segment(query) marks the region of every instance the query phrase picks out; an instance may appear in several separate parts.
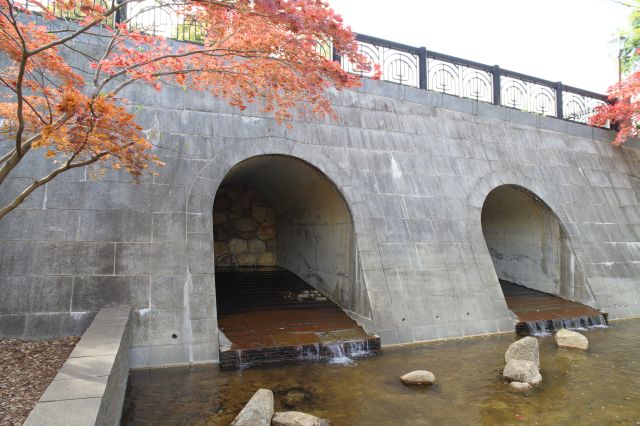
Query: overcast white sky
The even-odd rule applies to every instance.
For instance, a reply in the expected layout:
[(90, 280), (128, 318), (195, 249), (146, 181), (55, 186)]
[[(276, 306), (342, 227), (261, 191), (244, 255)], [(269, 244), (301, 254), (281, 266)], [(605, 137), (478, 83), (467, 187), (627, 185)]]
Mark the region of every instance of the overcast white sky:
[(504, 68), (577, 87), (602, 93), (617, 80), (618, 29), (627, 27), (627, 17), (631, 9), (611, 0), (414, 0), (328, 0), (330, 4), (344, 19), (353, 31), (391, 40), (492, 65), (499, 65)]

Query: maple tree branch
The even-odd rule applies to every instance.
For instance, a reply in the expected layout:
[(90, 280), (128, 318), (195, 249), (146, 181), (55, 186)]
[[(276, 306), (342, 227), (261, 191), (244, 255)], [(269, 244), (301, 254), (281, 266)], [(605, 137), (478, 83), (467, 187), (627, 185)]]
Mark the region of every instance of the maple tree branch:
[(32, 56), (44, 51), (60, 45), (66, 45), (66, 43), (76, 38), (90, 29), (94, 27), (130, 2), (130, 0), (126, 0), (119, 4), (112, 3), (111, 8), (106, 11), (102, 16), (81, 27), (67, 36), (58, 39), (35, 49), (27, 52), (27, 56)]
[(12, 201), (1, 209), (0, 210), (0, 220), (11, 211), (18, 207), (30, 194), (40, 187), (51, 181), (57, 176), (62, 173), (72, 169), (89, 165), (95, 163), (103, 157), (109, 154), (109, 152), (105, 151), (100, 153), (99, 153), (88, 159), (77, 163), (71, 163), (76, 156), (74, 153), (65, 164), (55, 169), (45, 177), (39, 179), (35, 179), (32, 184), (26, 188)]
[(6, 153), (1, 157), (0, 158), (0, 164), (1, 164), (8, 160), (11, 155), (15, 152), (15, 148)]
[[(173, 54), (162, 55), (127, 67), (120, 71), (111, 75), (103, 80), (94, 90), (92, 97), (94, 97), (112, 80), (140, 67), (168, 59), (174, 59), (197, 55), (204, 55), (221, 58), (230, 56), (247, 59), (261, 59), (277, 61), (279, 60), (268, 56), (252, 55), (248, 53), (260, 53), (260, 50), (240, 50), (224, 48), (215, 48), (211, 49), (203, 49)], [(176, 70), (162, 75), (178, 74), (180, 70)], [(215, 52), (224, 52), (226, 53), (212, 54)], [(125, 87), (130, 84), (129, 82)]]
[[(27, 99), (23, 97), (25, 103), (29, 108), (44, 124), (45, 122), (41, 115), (40, 114), (32, 104)], [(0, 82), (15, 93), (17, 93), (16, 89), (11, 86), (3, 77), (0, 77)]]
[[(151, 74), (151, 77), (158, 77), (174, 75), (186, 75), (199, 72), (204, 73), (215, 73), (233, 75), (243, 75), (245, 76), (249, 74), (235, 71), (216, 69), (199, 68), (201, 69), (186, 69), (171, 71), (167, 71)], [(125, 81), (111, 91), (114, 95), (118, 93), (123, 89), (139, 80), (141, 78), (132, 78)]]
[[(40, 132), (28, 139), (25, 143), (21, 145), (22, 156), (18, 155), (17, 149), (15, 147), (11, 152), (11, 156), (7, 159), (2, 161), (3, 165), (0, 169), (0, 186), (12, 170), (18, 165), (22, 158), (31, 148), (32, 144), (42, 137), (42, 133)], [(52, 125), (51, 129), (57, 129), (66, 123), (71, 117), (69, 114), (65, 113)]]

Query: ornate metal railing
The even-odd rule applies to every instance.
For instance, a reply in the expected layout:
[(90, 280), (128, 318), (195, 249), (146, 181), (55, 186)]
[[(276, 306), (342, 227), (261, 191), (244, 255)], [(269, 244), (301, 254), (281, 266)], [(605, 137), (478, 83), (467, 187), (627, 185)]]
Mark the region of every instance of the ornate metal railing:
[[(357, 33), (356, 38), (360, 48), (360, 52), (368, 57), (371, 63), (379, 66), (382, 80), (434, 91), (547, 116), (555, 117), (586, 124), (597, 106), (607, 102), (607, 97), (603, 95), (512, 71), (428, 50), (423, 47), (415, 47)], [(346, 59), (335, 56), (335, 60), (340, 60), (345, 70), (367, 76), (373, 74), (352, 69)]]
[[(587, 124), (596, 107), (608, 101), (605, 95), (584, 90), (493, 66), (427, 50), (423, 47), (416, 47), (361, 34), (356, 34), (360, 52), (368, 57), (372, 64), (379, 66), (382, 80), (512, 108), (533, 113)], [(114, 22), (128, 22), (130, 26), (160, 36), (198, 43), (203, 42), (206, 31), (204, 26), (181, 13), (185, 3), (181, 0), (142, 0), (128, 3), (126, 9), (116, 14)], [(319, 45), (317, 49), (319, 54), (340, 62), (344, 70), (367, 77), (373, 76), (373, 71), (356, 70), (346, 58), (341, 58), (330, 45)], [(80, 19), (82, 14), (78, 11), (54, 11), (61, 19)], [(92, 0), (107, 5), (110, 0)], [(29, 6), (29, 0), (13, 0), (20, 2)], [(50, 0), (44, 0), (44, 4), (56, 5)]]

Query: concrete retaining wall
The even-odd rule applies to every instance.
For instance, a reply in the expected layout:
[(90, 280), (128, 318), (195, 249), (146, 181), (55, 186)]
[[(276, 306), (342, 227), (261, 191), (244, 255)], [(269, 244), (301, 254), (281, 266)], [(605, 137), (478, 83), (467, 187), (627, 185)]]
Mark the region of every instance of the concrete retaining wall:
[[(566, 233), (597, 307), (607, 311), (612, 319), (640, 315), (640, 158), (638, 145), (616, 148), (609, 145), (614, 133), (584, 125), (380, 81), (366, 80), (359, 90), (328, 93), (338, 119), (319, 121), (300, 117), (290, 129), (251, 108), (241, 112), (210, 96), (169, 88), (161, 92), (142, 86), (130, 86), (124, 94), (166, 166), (136, 185), (125, 172), (109, 171), (97, 181), (88, 170), (76, 170), (53, 180), (0, 222), (0, 335), (28, 335), (46, 330), (59, 334), (86, 326), (86, 319), (102, 307), (128, 305), (132, 307), (132, 365), (137, 367), (218, 361), (212, 206), (217, 189), (235, 166), (264, 155), (279, 155), (303, 161), (331, 182), (349, 210), (352, 221), (353, 273), (338, 285), (351, 291), (350, 297), (370, 332), (379, 334), (384, 345), (512, 330), (512, 323), (482, 231), (481, 210), (488, 193), (500, 185), (518, 185), (534, 193), (554, 212)], [(35, 151), (3, 187), (0, 200), (6, 200), (29, 181), (53, 166)], [(329, 270), (332, 252), (323, 250), (318, 269)], [(300, 187), (295, 179), (281, 193)], [(301, 198), (313, 203), (314, 193)]]
[(131, 340), (130, 308), (109, 308), (101, 309), (74, 349), (60, 371), (46, 390), (25, 422), (25, 426), (60, 425), (118, 425), (121, 418), (129, 371), (129, 355)]

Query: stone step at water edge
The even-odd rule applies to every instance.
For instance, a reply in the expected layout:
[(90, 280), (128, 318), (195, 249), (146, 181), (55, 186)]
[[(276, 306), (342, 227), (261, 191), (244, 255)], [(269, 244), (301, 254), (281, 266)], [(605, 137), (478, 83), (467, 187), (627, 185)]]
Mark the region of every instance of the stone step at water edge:
[(366, 339), (355, 341), (332, 342), (290, 346), (255, 349), (221, 351), (220, 364), (221, 369), (234, 369), (313, 361), (326, 361), (352, 359), (377, 355), (381, 352), (381, 342), (379, 337), (373, 336)]

